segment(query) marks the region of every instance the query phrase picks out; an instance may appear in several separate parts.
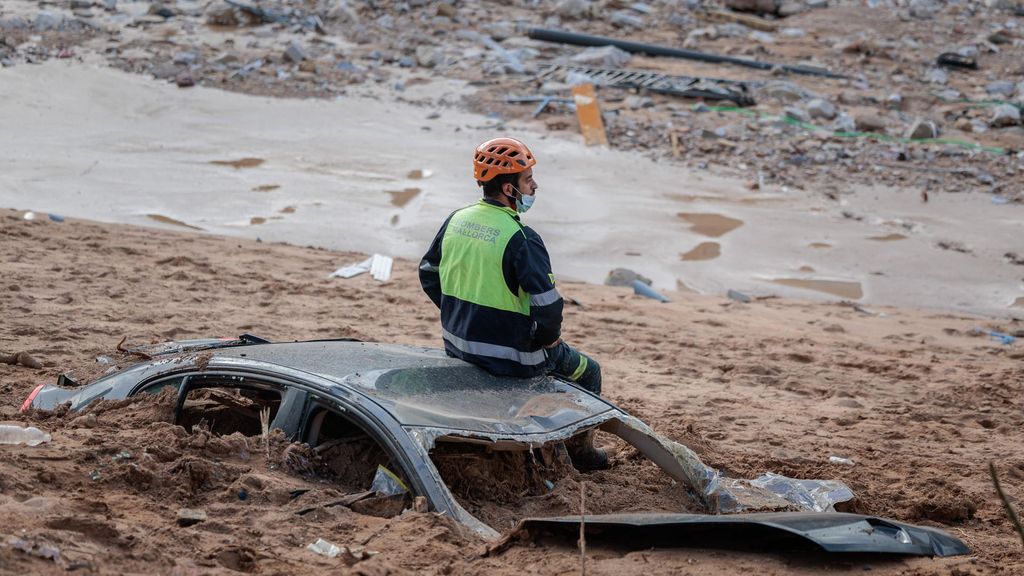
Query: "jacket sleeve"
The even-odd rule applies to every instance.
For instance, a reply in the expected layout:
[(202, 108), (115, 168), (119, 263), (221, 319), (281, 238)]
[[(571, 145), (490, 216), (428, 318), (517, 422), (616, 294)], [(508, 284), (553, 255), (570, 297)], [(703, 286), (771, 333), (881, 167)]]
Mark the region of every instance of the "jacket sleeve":
[(530, 295), (530, 315), (536, 326), (532, 344), (538, 348), (552, 344), (560, 337), (563, 307), (563, 300), (555, 286), (555, 277), (551, 270), (550, 259), (542, 238), (530, 229), (524, 227), (523, 231), (526, 236), (526, 241), (522, 242), (513, 260), (516, 279), (520, 287)]
[(439, 269), (442, 255), (441, 246), (444, 235), (451, 218), (451, 214), (441, 227), (419, 265), (419, 276), (422, 289), (440, 310), (442, 297)]

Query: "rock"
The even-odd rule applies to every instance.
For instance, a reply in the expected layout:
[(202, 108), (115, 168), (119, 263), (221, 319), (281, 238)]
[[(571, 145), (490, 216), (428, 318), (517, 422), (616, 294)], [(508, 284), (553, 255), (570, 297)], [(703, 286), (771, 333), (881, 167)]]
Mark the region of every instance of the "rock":
[(73, 428), (95, 428), (99, 423), (95, 414), (90, 413), (85, 415), (74, 418), (69, 424)]
[(577, 19), (582, 19), (591, 16), (593, 8), (593, 2), (586, 0), (562, 0), (555, 5), (554, 13), (563, 18), (572, 20)]
[(994, 127), (1004, 127), (1017, 125), (1021, 123), (1021, 118), (1020, 109), (1013, 105), (1006, 104), (993, 107), (993, 116), (990, 125)]
[(632, 58), (631, 54), (615, 46), (603, 46), (588, 48), (570, 58), (571, 62), (587, 66), (609, 68), (621, 68), (626, 66), (630, 62)]
[(653, 98), (639, 95), (630, 95), (624, 99), (624, 105), (631, 109), (649, 108), (654, 106)]
[(795, 102), (811, 95), (808, 92), (792, 82), (780, 80), (776, 80), (766, 83), (759, 91), (761, 95), (776, 99), (785, 102)]
[(828, 0), (806, 0), (805, 4), (809, 7), (807, 8), (816, 9), (828, 8)]
[(836, 107), (826, 100), (820, 98), (816, 98), (807, 103), (807, 111), (811, 118), (819, 118), (829, 120), (835, 119), (838, 114)]
[(0, 30), (22, 30), (28, 28), (28, 23), (22, 17), (14, 16), (0, 21)]
[(947, 83), (948, 79), (948, 75), (946, 71), (941, 68), (930, 68), (925, 76), (925, 80), (930, 83), (943, 85)]
[(766, 44), (771, 44), (775, 42), (775, 39), (773, 35), (769, 33), (755, 30), (749, 34), (749, 38), (754, 41)]
[(911, 17), (919, 19), (931, 19), (937, 14), (941, 7), (935, 0), (911, 0), (909, 7), (909, 13)]
[(887, 106), (891, 109), (896, 110), (902, 110), (904, 106), (903, 96), (897, 93), (894, 93), (887, 96), (886, 101)]
[(90, 9), (92, 6), (92, 0), (71, 0), (70, 6), (72, 10), (79, 9)]
[(973, 124), (970, 118), (964, 117), (960, 117), (954, 122), (954, 127), (957, 129), (968, 133), (973, 132)]
[(488, 24), (482, 27), (482, 31), (496, 41), (500, 42), (512, 37), (515, 35), (515, 27), (511, 22), (505, 21), (500, 21), (494, 23)]
[(790, 17), (804, 12), (808, 10), (808, 6), (802, 2), (790, 0), (785, 0), (778, 8), (777, 12), (780, 17)]
[(614, 26), (622, 28), (643, 28), (645, 25), (643, 18), (627, 11), (623, 10), (617, 10), (611, 14), (609, 20)]
[(811, 117), (806, 110), (798, 106), (793, 105), (785, 107), (784, 112), (785, 116), (801, 122), (811, 122)]
[(105, 10), (112, 12), (116, 11), (117, 7), (117, 0), (103, 0)]
[(150, 73), (154, 76), (155, 79), (162, 80), (168, 80), (176, 77), (180, 71), (180, 67), (172, 62), (168, 61), (156, 64), (150, 69)]
[(40, 11), (37, 15), (33, 22), (33, 29), (39, 32), (53, 30), (60, 30), (64, 25), (64, 16), (47, 11)]
[(1008, 97), (1014, 94), (1016, 87), (1012, 81), (1001, 80), (990, 83), (986, 86), (986, 91), (989, 95), (996, 96), (1001, 96)]
[(428, 45), (421, 45), (416, 47), (415, 52), (416, 61), (421, 66), (429, 68), (435, 67), (443, 62), (443, 56), (437, 47)]
[(189, 66), (197, 62), (198, 58), (198, 54), (195, 52), (182, 52), (175, 55), (173, 61), (176, 64)]
[(788, 27), (780, 30), (780, 34), (785, 37), (790, 38), (801, 38), (806, 36), (806, 32), (803, 28)]
[(206, 521), (208, 518), (207, 514), (202, 509), (195, 509), (181, 508), (177, 514), (177, 524), (182, 527), (187, 527)]
[(297, 63), (307, 59), (308, 56), (302, 46), (296, 41), (291, 41), (284, 53), (285, 60)]
[(4, 67), (6, 68), (15, 66), (15, 62), (12, 59), (8, 58), (2, 58), (4, 59), (0, 59), (0, 66)]
[(735, 11), (742, 12), (751, 12), (757, 14), (776, 14), (780, 8), (781, 2), (777, 0), (725, 0), (725, 6)]
[(612, 286), (632, 286), (634, 281), (638, 280), (643, 283), (649, 286), (653, 283), (651, 280), (629, 269), (623, 268), (617, 268), (610, 271), (604, 282), (605, 285)]
[(880, 115), (868, 113), (859, 114), (854, 117), (854, 122), (857, 130), (864, 132), (869, 132), (884, 133), (887, 123), (886, 119)]
[(186, 69), (180, 72), (175, 78), (175, 82), (177, 86), (183, 88), (187, 87), (191, 87), (195, 85), (195, 80), (190, 70)]
[(937, 125), (933, 121), (922, 119), (917, 119), (906, 132), (904, 137), (915, 140), (937, 138), (939, 133)]
[(318, 73), (318, 68), (316, 62), (309, 60), (305, 60), (300, 63), (298, 67), (300, 71), (310, 73)]

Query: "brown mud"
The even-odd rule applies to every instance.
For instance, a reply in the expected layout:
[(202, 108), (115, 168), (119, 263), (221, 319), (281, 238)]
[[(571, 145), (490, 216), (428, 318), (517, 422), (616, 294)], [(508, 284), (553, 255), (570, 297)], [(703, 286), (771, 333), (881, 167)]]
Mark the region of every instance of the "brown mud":
[[(0, 419), (34, 425), (53, 435), (47, 445), (0, 447), (0, 565), (9, 573), (194, 573), (495, 574), (502, 576), (579, 572), (579, 552), (570, 545), (521, 543), (498, 555), (482, 556), (486, 543), (443, 516), (409, 511), (409, 502), (365, 501), (347, 506), (324, 506), (362, 489), (376, 460), (371, 446), (339, 443), (335, 454), (290, 444), (274, 433), (268, 441), (251, 429), (212, 431), (218, 424), (193, 422), (190, 430), (171, 423), (167, 397), (96, 403), (83, 412), (17, 412), (30, 390), (70, 369), (83, 381), (101, 374), (114, 362), (137, 362), (116, 348), (169, 340), (253, 333), (276, 340), (337, 337), (438, 346), (438, 316), (419, 288), (416, 263), (398, 259), (391, 282), (379, 284), (366, 275), (342, 281), (325, 278), (339, 261), (358, 261), (363, 255), (205, 235), (81, 221), (26, 221), (15, 211), (0, 212), (0, 306), (4, 311), (0, 349), (26, 351), (43, 365), (38, 369), (0, 363)], [(690, 294), (663, 305), (614, 287), (566, 283), (561, 292), (585, 306), (566, 306), (564, 338), (602, 362), (605, 396), (664, 434), (693, 448), (705, 461), (734, 477), (754, 477), (768, 471), (795, 477), (840, 479), (857, 494), (852, 510), (943, 529), (970, 544), (973, 555), (941, 559), (877, 559), (691, 549), (627, 550), (597, 543), (588, 547), (587, 570), (596, 574), (860, 574), (911, 575), (1018, 574), (1024, 571), (1024, 554), (987, 475), (987, 463), (994, 459), (1012, 503), (1024, 499), (1024, 360), (1019, 343), (1005, 345), (974, 333), (975, 327), (1024, 335), (1022, 321), (891, 308), (772, 299), (744, 303)], [(457, 485), (462, 503), (506, 533), (514, 516), (577, 513), (584, 480), (589, 511), (688, 510), (691, 503), (680, 487), (615, 439), (600, 438), (613, 452), (610, 471), (552, 475), (553, 490), (507, 462), (469, 469)], [(379, 553), (351, 567), (304, 549), (318, 538)], [(184, 528), (176, 520), (180, 508), (203, 509), (208, 519)], [(519, 472), (488, 488), (476, 481), (493, 469)], [(347, 479), (338, 462), (365, 462)], [(831, 455), (852, 459), (855, 466), (831, 464)], [(230, 401), (250, 413), (256, 406)]]

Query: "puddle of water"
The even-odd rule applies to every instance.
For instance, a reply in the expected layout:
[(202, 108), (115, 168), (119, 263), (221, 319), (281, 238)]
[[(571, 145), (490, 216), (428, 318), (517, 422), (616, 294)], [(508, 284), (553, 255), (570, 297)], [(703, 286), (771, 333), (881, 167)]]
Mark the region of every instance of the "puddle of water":
[(226, 166), (230, 166), (236, 169), (257, 167), (265, 162), (265, 160), (260, 158), (245, 157), (237, 160), (218, 160), (210, 161), (210, 164)]
[(1024, 308), (1024, 297), (1018, 297), (1011, 306), (1011, 307), (1015, 307)]
[(386, 192), (392, 196), (391, 201), (392, 205), (399, 207), (403, 207), (414, 198), (421, 193), (421, 188), (407, 188), (400, 191), (388, 191)]
[(814, 242), (810, 244), (809, 243), (809, 247), (817, 249), (823, 249), (832, 248), (831, 244), (820, 242)]
[(259, 185), (252, 188), (252, 191), (259, 192), (267, 192), (275, 190), (280, 188), (282, 186), (275, 184), (270, 184), (266, 185)]
[(786, 278), (774, 279), (771, 282), (787, 286), (822, 292), (853, 300), (859, 300), (863, 295), (861, 284), (856, 282), (804, 279)]
[(695, 233), (711, 237), (719, 237), (743, 225), (743, 221), (712, 213), (679, 213), (678, 216), (690, 223), (693, 224), (692, 229)]
[(259, 225), (264, 223), (268, 220), (267, 219), (263, 217), (252, 217), (250, 220), (250, 225)]
[(895, 241), (902, 240), (907, 238), (907, 236), (897, 233), (892, 233), (887, 235), (881, 236), (877, 236), (869, 237), (866, 239), (877, 241)]
[(202, 230), (202, 228), (159, 214), (147, 214), (146, 216), (152, 220), (166, 224), (174, 225), (196, 230)]
[(410, 179), (416, 180), (429, 178), (433, 172), (428, 169), (414, 169), (407, 174), (407, 178)]
[(292, 206), (287, 206), (278, 211), (280, 212), (278, 213), (285, 214), (290, 214), (295, 213), (296, 209), (296, 207)]
[(687, 253), (681, 255), (681, 260), (686, 261), (696, 261), (716, 259), (720, 254), (720, 245), (715, 242), (703, 242), (698, 245)]

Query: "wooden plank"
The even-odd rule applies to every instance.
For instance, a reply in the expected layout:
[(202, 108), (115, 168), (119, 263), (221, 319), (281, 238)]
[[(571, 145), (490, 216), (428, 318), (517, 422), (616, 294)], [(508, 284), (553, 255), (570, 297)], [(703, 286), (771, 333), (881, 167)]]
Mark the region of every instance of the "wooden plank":
[(587, 146), (600, 145), (607, 146), (608, 142), (593, 84), (582, 84), (571, 87), (581, 133)]

